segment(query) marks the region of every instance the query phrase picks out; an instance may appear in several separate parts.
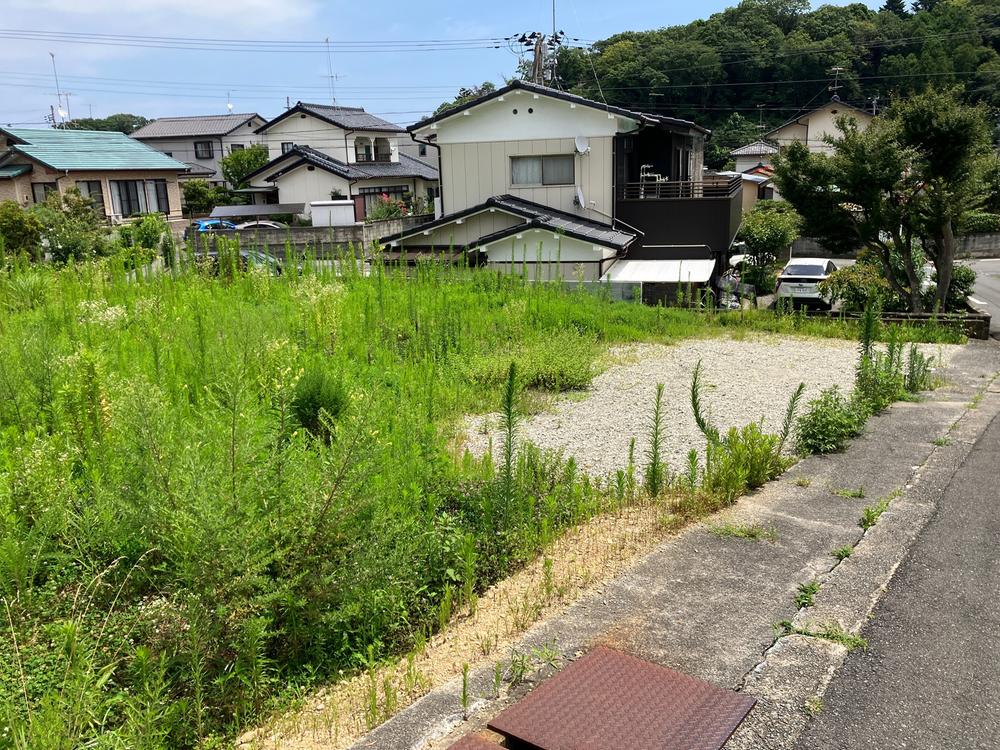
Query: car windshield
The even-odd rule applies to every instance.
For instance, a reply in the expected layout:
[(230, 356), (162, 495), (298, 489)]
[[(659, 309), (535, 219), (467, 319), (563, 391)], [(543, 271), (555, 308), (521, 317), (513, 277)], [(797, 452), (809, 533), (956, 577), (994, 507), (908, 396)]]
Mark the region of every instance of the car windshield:
[(794, 275), (809, 276), (821, 276), (825, 275), (825, 270), (823, 265), (802, 264), (790, 264), (784, 270), (783, 275), (790, 276)]

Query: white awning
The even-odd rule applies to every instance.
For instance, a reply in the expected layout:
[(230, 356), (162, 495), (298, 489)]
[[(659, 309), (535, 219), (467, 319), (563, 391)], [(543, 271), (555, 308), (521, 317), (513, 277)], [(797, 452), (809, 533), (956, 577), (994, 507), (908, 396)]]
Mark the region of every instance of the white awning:
[(667, 283), (704, 283), (710, 279), (716, 264), (715, 259), (663, 260), (626, 260), (617, 260), (600, 281), (622, 282)]

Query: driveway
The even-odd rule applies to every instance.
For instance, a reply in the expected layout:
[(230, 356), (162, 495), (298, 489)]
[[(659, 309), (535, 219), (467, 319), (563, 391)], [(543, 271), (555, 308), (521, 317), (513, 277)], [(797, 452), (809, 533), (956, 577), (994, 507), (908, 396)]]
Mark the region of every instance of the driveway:
[(941, 748), (956, 750), (996, 748), (1000, 731), (1000, 603), (1000, 513), (997, 508), (996, 474), (1000, 445), (1000, 420), (997, 416), (955, 473), (931, 520), (900, 567), (863, 633), (869, 649), (853, 651), (827, 690), (820, 715), (798, 742), (798, 750)]

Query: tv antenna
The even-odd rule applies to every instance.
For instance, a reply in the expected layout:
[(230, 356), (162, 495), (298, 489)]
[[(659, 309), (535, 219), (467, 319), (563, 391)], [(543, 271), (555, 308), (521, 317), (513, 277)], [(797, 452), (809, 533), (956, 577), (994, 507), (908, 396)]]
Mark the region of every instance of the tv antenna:
[(840, 78), (841, 74), (846, 73), (846, 68), (838, 66), (830, 68), (830, 74), (834, 76), (834, 81), (828, 88), (829, 91), (833, 92), (833, 99), (839, 99), (839, 89), (844, 86), (840, 82)]

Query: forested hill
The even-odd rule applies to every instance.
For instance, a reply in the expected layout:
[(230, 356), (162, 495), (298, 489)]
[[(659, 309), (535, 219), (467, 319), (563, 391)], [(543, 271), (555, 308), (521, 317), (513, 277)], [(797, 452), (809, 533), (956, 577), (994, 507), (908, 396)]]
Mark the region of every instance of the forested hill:
[[(880, 12), (859, 3), (838, 7), (826, 5), (810, 12), (808, 0), (745, 0), (737, 6), (685, 26), (621, 33), (594, 44), (591, 50), (563, 47), (558, 54), (558, 73), (563, 87), (597, 100), (647, 111), (662, 111), (716, 128), (737, 112), (756, 125), (762, 115), (765, 123), (778, 124), (791, 118), (802, 107), (829, 99), (830, 70), (836, 66), (844, 68), (839, 96), (850, 103), (871, 109), (873, 96), (884, 107), (893, 97), (924, 89), (927, 84), (964, 86), (968, 98), (1000, 106), (1000, 0), (922, 0), (909, 9), (902, 0), (889, 0)], [(736, 118), (722, 130), (748, 125)]]

